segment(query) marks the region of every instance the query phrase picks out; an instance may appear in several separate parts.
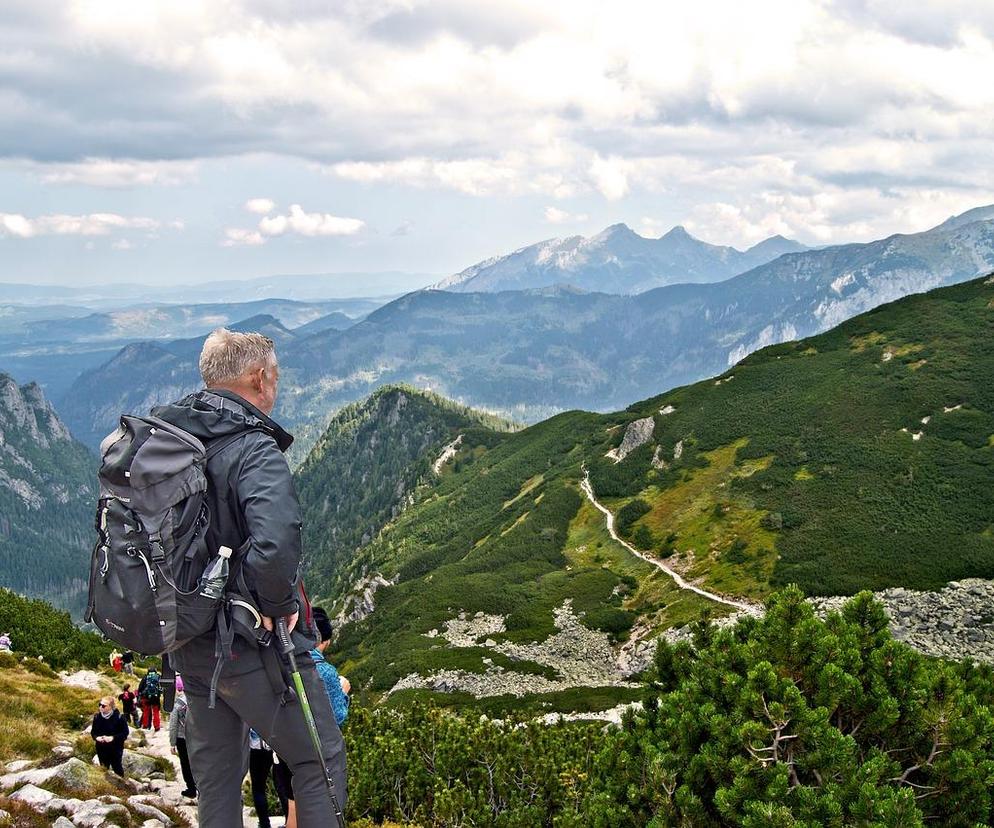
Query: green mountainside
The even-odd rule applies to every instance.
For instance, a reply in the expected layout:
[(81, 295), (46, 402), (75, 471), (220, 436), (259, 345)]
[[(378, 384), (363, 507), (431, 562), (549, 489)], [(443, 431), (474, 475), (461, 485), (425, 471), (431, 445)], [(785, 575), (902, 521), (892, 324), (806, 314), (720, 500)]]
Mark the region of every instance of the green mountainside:
[(93, 510), (96, 501), (95, 460), (85, 447), (73, 439), (36, 384), (19, 386), (7, 375), (0, 372), (0, 584), (30, 595), (42, 596), (80, 615), (85, 601), (87, 559), (92, 540)]
[(507, 431), (509, 426), (505, 421), (464, 407), (430, 393), (403, 386), (385, 386), (366, 399), (347, 406), (337, 412), (294, 477), (302, 508), (305, 544), (311, 573), (309, 588), (327, 594), (354, 550), (370, 541), (384, 524), (397, 516), (414, 497), (417, 486), (431, 477), (433, 464), (446, 446), (470, 430)]
[[(994, 284), (990, 277), (904, 299), (850, 320), (827, 334), (760, 350), (718, 378), (687, 386), (609, 416), (570, 411), (515, 434), (468, 434), (442, 480), (354, 557), (345, 582), (376, 571), (393, 584), (377, 590), (373, 614), (344, 626), (336, 642), (335, 662), (370, 692), (385, 693), (406, 676), (454, 669), (479, 674), (496, 670), (558, 678), (548, 664), (504, 656), (513, 645), (552, 640), (555, 611), (567, 601), (585, 629), (604, 632), (614, 644), (694, 619), (705, 606), (715, 616), (729, 609), (675, 587), (671, 579), (608, 537), (602, 515), (585, 500), (579, 485), (587, 469), (596, 495), (615, 513), (620, 533), (703, 588), (719, 593), (763, 600), (776, 585), (796, 581), (807, 594), (847, 594), (894, 585), (931, 589), (953, 579), (994, 576)], [(473, 642), (448, 645), (442, 634), (462, 612), (464, 618), (499, 616), (502, 622)], [(605, 454), (625, 448), (621, 463)], [(347, 591), (335, 595), (347, 605)]]

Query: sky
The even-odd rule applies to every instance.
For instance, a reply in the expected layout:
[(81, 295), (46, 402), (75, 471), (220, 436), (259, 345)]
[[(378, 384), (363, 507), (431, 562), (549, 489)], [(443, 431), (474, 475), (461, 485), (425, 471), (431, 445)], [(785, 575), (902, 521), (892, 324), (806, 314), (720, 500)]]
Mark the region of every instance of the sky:
[(0, 281), (33, 283), (190, 282), (289, 273), (407, 271), (441, 276), (549, 237), (594, 233), (618, 221), (654, 238), (678, 223), (705, 241), (744, 248), (776, 233), (818, 246), (926, 229), (959, 212), (994, 201), (994, 8), (989, 0), (718, 2), (546, 0), (209, 0), (5, 0), (0, 5)]

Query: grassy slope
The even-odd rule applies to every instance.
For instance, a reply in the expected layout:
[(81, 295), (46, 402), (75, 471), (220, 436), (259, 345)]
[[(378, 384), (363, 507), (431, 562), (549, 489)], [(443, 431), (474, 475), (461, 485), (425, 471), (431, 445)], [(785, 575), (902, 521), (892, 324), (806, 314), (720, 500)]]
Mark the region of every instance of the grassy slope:
[[(552, 632), (552, 610), (569, 597), (589, 626), (602, 626), (622, 638), (636, 617), (659, 627), (690, 621), (707, 602), (677, 592), (665, 578), (612, 542), (578, 490), (582, 463), (587, 463), (597, 493), (619, 514), (634, 499), (644, 500), (644, 512), (627, 527), (639, 548), (650, 549), (713, 590), (760, 598), (777, 584), (794, 580), (812, 593), (847, 593), (894, 584), (932, 588), (957, 577), (994, 575), (994, 390), (994, 286), (979, 280), (884, 306), (819, 337), (764, 349), (717, 378), (670, 392), (612, 416), (570, 411), (516, 434), (467, 439), (458, 464), (422, 501), (399, 517), (352, 562), (354, 574), (367, 566), (399, 579), (397, 586), (379, 591), (374, 616), (343, 629), (335, 657), (347, 672), (380, 693), (409, 672), (449, 668), (483, 671), (484, 649), (452, 650), (423, 635), (462, 611), (497, 613), (507, 616), (507, 638), (520, 641), (542, 640)], [(654, 439), (616, 466), (602, 455), (621, 441), (625, 423), (644, 416), (655, 417)], [(656, 449), (668, 467), (653, 468)]]
[[(686, 482), (670, 483), (660, 492), (658, 474), (635, 460), (629, 491), (640, 491), (654, 509), (634, 525), (645, 524), (658, 544), (663, 532), (678, 534), (672, 545), (687, 556), (691, 573), (718, 588), (761, 593), (772, 585), (797, 582), (809, 593), (837, 594), (896, 585), (932, 589), (958, 577), (994, 575), (994, 367), (994, 284), (978, 280), (896, 302), (854, 319), (824, 335), (766, 349), (744, 360), (719, 379), (690, 386), (634, 406), (631, 413), (644, 416), (671, 404), (677, 411), (657, 418), (654, 439), (665, 453), (681, 440), (712, 462), (706, 471), (694, 470), (693, 475), (710, 474), (728, 462), (730, 448), (736, 447), (731, 472), (716, 486), (706, 486), (701, 511), (719, 502), (726, 511), (703, 520), (680, 514), (672, 493)], [(736, 537), (747, 545), (733, 552)]]

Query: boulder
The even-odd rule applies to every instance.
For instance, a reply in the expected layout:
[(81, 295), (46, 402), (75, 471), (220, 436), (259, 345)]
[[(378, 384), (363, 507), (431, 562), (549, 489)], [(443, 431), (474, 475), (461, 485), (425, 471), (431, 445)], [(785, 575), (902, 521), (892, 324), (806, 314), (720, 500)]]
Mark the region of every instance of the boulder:
[(105, 804), (95, 800), (90, 800), (72, 814), (72, 823), (79, 828), (100, 828), (108, 822), (108, 817), (116, 814), (126, 818), (130, 818), (127, 808), (118, 804)]
[(52, 800), (56, 798), (54, 794), (30, 783), (25, 785), (16, 792), (10, 796), (10, 800), (16, 800), (24, 803), (38, 810), (44, 810), (46, 805)]
[(156, 771), (156, 763), (152, 757), (129, 750), (125, 749), (123, 756), (123, 768), (128, 776), (137, 777), (146, 777)]
[(16, 773), (33, 768), (37, 764), (37, 760), (16, 760), (7, 764), (5, 770), (6, 773)]
[(72, 757), (54, 769), (55, 771), (48, 781), (58, 780), (67, 790), (84, 790), (90, 786), (89, 766), (78, 758)]
[(73, 823), (69, 819), (64, 816), (59, 816), (53, 824), (53, 828), (74, 828)]

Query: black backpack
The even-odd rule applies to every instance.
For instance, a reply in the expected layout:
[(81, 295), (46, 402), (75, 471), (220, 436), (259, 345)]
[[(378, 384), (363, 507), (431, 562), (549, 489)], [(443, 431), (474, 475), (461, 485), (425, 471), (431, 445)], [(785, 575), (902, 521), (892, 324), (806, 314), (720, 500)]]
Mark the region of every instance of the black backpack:
[(118, 428), (101, 443), (100, 492), (95, 521), (98, 537), (91, 559), (87, 621), (95, 624), (107, 638), (130, 650), (147, 655), (167, 654), (214, 627), (226, 598), (212, 599), (200, 595), (199, 580), (215, 550), (208, 550), (206, 537), (210, 519), (206, 496), (208, 485), (205, 465), (211, 456), (249, 432), (245, 430), (212, 442), (208, 448), (190, 433), (159, 418), (124, 415)]

